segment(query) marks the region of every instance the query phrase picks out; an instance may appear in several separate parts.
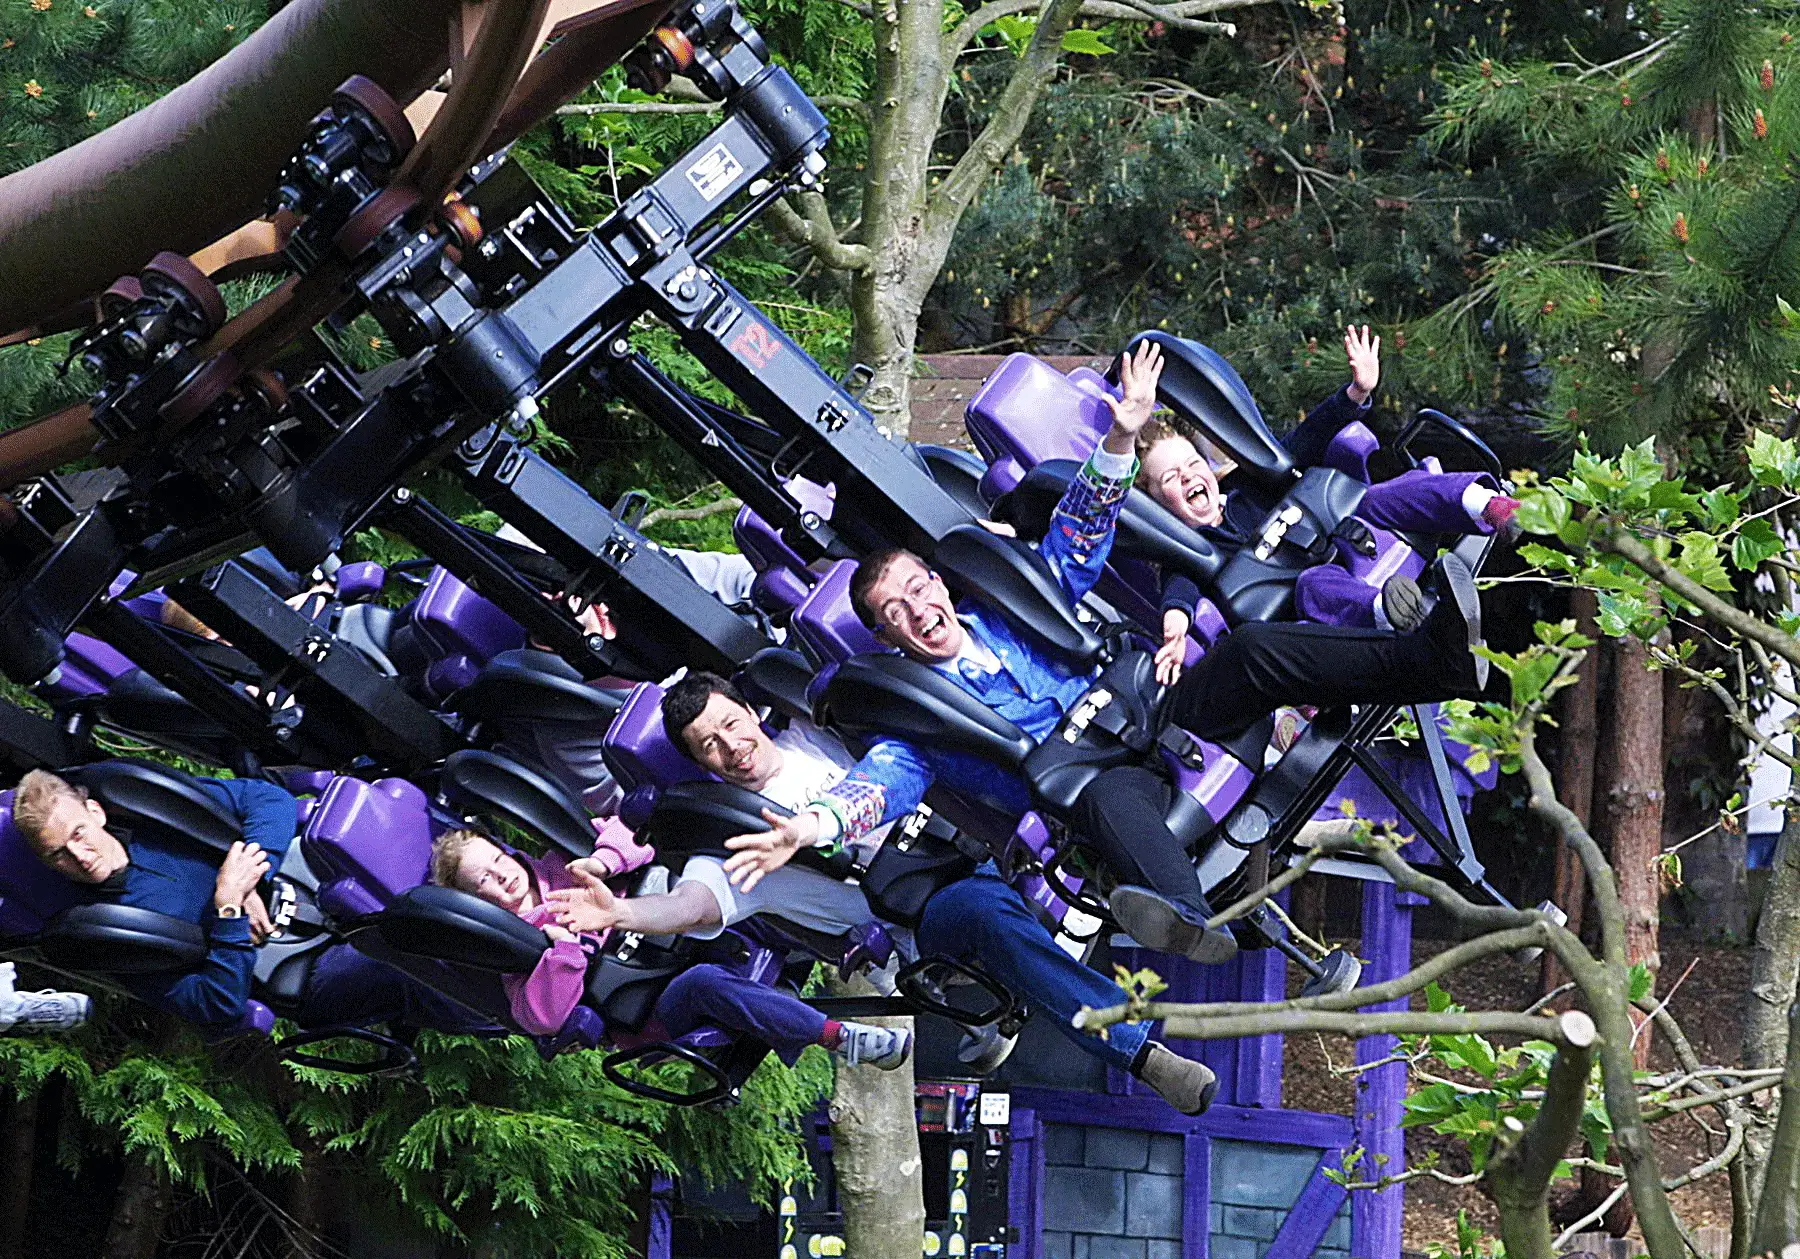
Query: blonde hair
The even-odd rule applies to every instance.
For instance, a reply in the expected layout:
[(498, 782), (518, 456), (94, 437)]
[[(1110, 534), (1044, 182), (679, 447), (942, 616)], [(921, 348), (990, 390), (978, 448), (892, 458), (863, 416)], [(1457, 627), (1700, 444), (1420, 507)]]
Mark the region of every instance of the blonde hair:
[(1151, 450), (1161, 442), (1172, 439), (1186, 439), (1221, 477), (1235, 467), (1235, 462), (1205, 435), (1176, 420), (1172, 412), (1161, 410), (1150, 419), (1138, 433), (1134, 448), (1140, 465), (1135, 483), (1139, 489), (1149, 489), (1148, 479), (1143, 465)]
[(25, 774), (15, 790), (12, 815), (14, 825), (35, 849), (40, 845), (47, 819), (61, 800), (70, 799), (82, 804), (88, 800), (87, 791), (48, 771), (35, 769)]
[(433, 843), (428, 881), (441, 886), (453, 887), (468, 845), (476, 841), (493, 842), (489, 836), (475, 829), (463, 828), (448, 831), (438, 836)]

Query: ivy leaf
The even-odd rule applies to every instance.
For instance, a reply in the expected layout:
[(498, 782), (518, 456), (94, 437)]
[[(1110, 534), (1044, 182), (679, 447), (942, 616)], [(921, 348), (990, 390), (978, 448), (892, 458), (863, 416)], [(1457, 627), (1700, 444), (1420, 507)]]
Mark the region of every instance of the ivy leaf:
[(1681, 550), (1675, 560), (1677, 569), (1708, 589), (1723, 592), (1732, 590), (1731, 582), (1719, 554), (1718, 540), (1712, 535), (1697, 531), (1691, 531), (1681, 536)]
[(1064, 52), (1094, 56), (1101, 56), (1113, 53), (1115, 49), (1104, 41), (1098, 33), (1092, 30), (1083, 28), (1073, 28), (1064, 33), (1061, 42), (1061, 47)]
[(1709, 527), (1716, 530), (1722, 530), (1736, 521), (1741, 513), (1741, 501), (1739, 497), (1727, 491), (1715, 488), (1707, 491), (1700, 496), (1701, 507), (1706, 512), (1706, 521)]
[(1521, 501), (1515, 518), (1522, 531), (1538, 535), (1558, 535), (1572, 518), (1572, 507), (1569, 499), (1554, 490), (1546, 488), (1536, 488), (1521, 492)]
[(1635, 1002), (1647, 998), (1654, 989), (1654, 976), (1646, 964), (1639, 962), (1632, 967), (1629, 974), (1629, 999)]
[(1791, 486), (1800, 475), (1800, 455), (1793, 440), (1777, 438), (1766, 431), (1759, 430), (1754, 436), (1746, 453), (1750, 473), (1759, 484), (1771, 486)]
[(1748, 522), (1733, 540), (1732, 549), (1732, 561), (1740, 571), (1753, 571), (1764, 561), (1784, 550), (1783, 540), (1767, 520), (1759, 518)]
[(1661, 480), (1651, 487), (1648, 497), (1649, 508), (1654, 511), (1664, 511), (1678, 513), (1684, 516), (1694, 513), (1700, 506), (1700, 499), (1685, 490), (1683, 480)]

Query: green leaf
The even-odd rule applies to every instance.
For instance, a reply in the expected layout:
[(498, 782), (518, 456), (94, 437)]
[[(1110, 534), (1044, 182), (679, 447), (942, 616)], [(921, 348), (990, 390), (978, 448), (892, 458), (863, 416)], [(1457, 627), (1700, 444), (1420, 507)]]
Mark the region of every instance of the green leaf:
[(1736, 521), (1741, 513), (1741, 501), (1739, 497), (1727, 491), (1715, 488), (1707, 491), (1700, 496), (1701, 505), (1706, 514), (1707, 526), (1715, 530), (1722, 530)]
[(1731, 580), (1719, 555), (1718, 539), (1711, 535), (1696, 530), (1681, 535), (1681, 549), (1674, 562), (1680, 571), (1708, 589), (1723, 592), (1732, 590)]
[(1759, 518), (1747, 522), (1734, 539), (1732, 546), (1732, 561), (1740, 571), (1753, 571), (1763, 562), (1785, 549), (1783, 539), (1766, 519)]
[(1629, 974), (1629, 999), (1635, 1002), (1647, 998), (1654, 989), (1654, 976), (1646, 964), (1639, 962), (1632, 967)]
[(1062, 50), (1069, 53), (1097, 56), (1109, 55), (1117, 50), (1105, 42), (1097, 32), (1084, 28), (1073, 28), (1064, 33), (1061, 42)]
[(1700, 503), (1699, 497), (1687, 492), (1681, 479), (1659, 481), (1649, 489), (1648, 504), (1651, 510), (1689, 515), (1699, 509)]
[(1546, 487), (1533, 487), (1521, 491), (1520, 505), (1514, 518), (1524, 532), (1539, 535), (1557, 536), (1572, 518), (1572, 505), (1564, 495)]
[(1783, 324), (1789, 328), (1800, 328), (1800, 314), (1787, 301), (1777, 294), (1776, 303), (1779, 316)]

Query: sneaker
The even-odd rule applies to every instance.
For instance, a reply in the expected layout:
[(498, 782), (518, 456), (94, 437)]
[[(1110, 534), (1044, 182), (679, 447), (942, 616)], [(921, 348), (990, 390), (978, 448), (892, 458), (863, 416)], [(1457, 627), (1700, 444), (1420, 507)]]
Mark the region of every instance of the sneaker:
[(15, 993), (12, 1030), (28, 1032), (64, 1032), (80, 1026), (89, 1019), (92, 1002), (87, 994), (46, 990), (38, 992)]
[(910, 1053), (913, 1037), (911, 1030), (885, 1028), (852, 1022), (843, 1022), (840, 1040), (832, 1053), (848, 1066), (868, 1065), (881, 1070), (894, 1070), (906, 1061)]
[(1158, 1042), (1147, 1042), (1138, 1062), (1132, 1067), (1132, 1074), (1146, 1084), (1181, 1114), (1192, 1116), (1205, 1113), (1217, 1092), (1217, 1078), (1214, 1072), (1203, 1063), (1177, 1055)]
[(1204, 921), (1196, 922), (1171, 900), (1147, 888), (1127, 885), (1116, 889), (1109, 899), (1109, 910), (1122, 931), (1143, 947), (1179, 955), (1201, 963), (1214, 964), (1230, 960), (1237, 952), (1236, 941), (1229, 931), (1206, 927)]
[(1010, 1056), (1017, 1044), (1017, 1035), (1003, 1034), (997, 1021), (980, 1028), (965, 1029), (957, 1051), (957, 1060), (977, 1076), (987, 1076), (1000, 1067)]
[(1403, 574), (1396, 574), (1388, 579), (1381, 588), (1381, 607), (1388, 623), (1395, 631), (1411, 632), (1423, 625), (1427, 614), (1423, 592), (1413, 579)]
[(1456, 690), (1478, 694), (1486, 688), (1490, 662), (1474, 653), (1473, 648), (1483, 645), (1480, 600), (1473, 574), (1464, 560), (1453, 552), (1447, 552), (1438, 559), (1433, 569), (1438, 593), (1437, 603), (1419, 631), (1427, 636), (1451, 667), (1452, 685)]

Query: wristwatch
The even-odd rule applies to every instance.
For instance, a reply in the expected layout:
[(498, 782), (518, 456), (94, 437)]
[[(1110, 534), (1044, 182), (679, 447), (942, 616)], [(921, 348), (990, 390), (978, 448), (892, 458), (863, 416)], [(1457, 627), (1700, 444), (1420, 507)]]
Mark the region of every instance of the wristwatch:
[(239, 905), (228, 905), (215, 908), (215, 916), (222, 920), (232, 920), (241, 918), (244, 914), (243, 906)]

